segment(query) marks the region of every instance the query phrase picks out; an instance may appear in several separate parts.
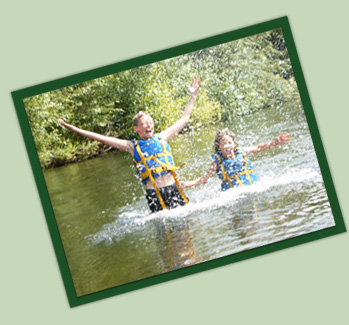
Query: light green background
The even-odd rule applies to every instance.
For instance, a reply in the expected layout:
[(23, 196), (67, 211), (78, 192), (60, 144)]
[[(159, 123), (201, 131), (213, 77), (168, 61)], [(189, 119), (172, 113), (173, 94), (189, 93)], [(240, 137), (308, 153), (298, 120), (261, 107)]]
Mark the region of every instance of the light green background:
[(348, 174), (345, 170), (348, 159), (347, 136), (349, 115), (348, 102), (348, 22), (346, 1), (335, 0), (323, 3), (316, 1), (227, 1), (216, 0), (211, 2), (181, 0), (172, 3), (161, 1), (97, 1), (92, 4), (85, 1), (65, 1), (13, 1), (1, 7), (1, 85), (0, 89), (1, 139), (1, 306), (0, 320), (2, 324), (101, 324), (105, 323), (124, 324), (223, 324), (227, 323), (248, 324), (344, 324), (348, 319), (348, 257), (349, 237), (347, 233), (234, 264), (71, 309), (69, 307), (61, 277), (10, 93), (16, 90), (153, 52), (284, 16), (288, 16), (310, 96), (318, 124), (345, 221), (349, 226)]

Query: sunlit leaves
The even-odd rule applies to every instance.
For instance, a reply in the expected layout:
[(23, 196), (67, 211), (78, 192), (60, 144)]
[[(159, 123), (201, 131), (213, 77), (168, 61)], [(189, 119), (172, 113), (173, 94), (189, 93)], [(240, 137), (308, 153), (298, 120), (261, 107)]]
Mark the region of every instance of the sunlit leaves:
[(145, 66), (136, 68), (29, 98), (24, 101), (28, 117), (41, 163), (43, 167), (56, 166), (90, 157), (109, 149), (96, 142), (88, 140), (63, 128), (58, 122), (59, 117), (70, 123), (84, 129), (111, 136), (130, 139), (137, 136), (133, 131), (132, 118), (139, 110), (148, 111), (154, 119), (157, 132), (170, 126), (180, 117), (189, 97), (188, 86), (194, 76), (200, 77), (202, 83), (188, 127), (198, 129), (206, 125), (220, 121), (229, 121), (233, 116), (249, 114), (257, 110), (272, 106), (279, 107), (282, 103), (292, 101), (299, 104), (299, 97), (284, 39), (280, 29), (204, 49)]

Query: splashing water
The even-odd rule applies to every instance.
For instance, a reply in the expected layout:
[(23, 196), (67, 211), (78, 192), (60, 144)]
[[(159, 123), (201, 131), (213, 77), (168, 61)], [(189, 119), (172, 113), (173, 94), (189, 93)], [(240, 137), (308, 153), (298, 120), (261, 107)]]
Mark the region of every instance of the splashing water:
[(167, 210), (152, 214), (148, 212), (140, 213), (134, 212), (134, 208), (130, 206), (130, 211), (120, 214), (117, 220), (110, 224), (104, 225), (102, 230), (93, 235), (90, 235), (86, 237), (93, 245), (105, 242), (110, 244), (114, 241), (121, 240), (126, 235), (138, 231), (142, 231), (146, 228), (146, 224), (155, 219), (161, 220), (191, 218), (197, 213), (201, 216), (209, 211), (210, 217), (214, 215), (216, 210), (223, 208), (227, 211), (227, 218), (231, 217), (231, 209), (239, 203), (245, 200), (255, 200), (259, 195), (270, 196), (272, 191), (277, 191), (279, 196), (282, 191), (289, 191), (291, 184), (295, 188), (304, 182), (313, 182), (321, 184), (322, 180), (320, 172), (308, 169), (298, 171), (290, 171), (280, 176), (267, 176), (261, 177), (259, 181), (252, 186), (237, 188), (227, 191), (221, 192), (217, 186), (217, 181), (211, 186), (207, 186), (192, 193), (191, 197), (191, 201), (189, 205), (172, 210)]

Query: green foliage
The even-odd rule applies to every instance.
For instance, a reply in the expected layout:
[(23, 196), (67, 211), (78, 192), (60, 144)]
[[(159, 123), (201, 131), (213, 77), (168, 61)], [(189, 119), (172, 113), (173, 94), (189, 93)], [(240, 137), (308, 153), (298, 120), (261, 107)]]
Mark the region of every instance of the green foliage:
[(220, 103), (222, 110), (223, 119), (227, 120), (236, 115), (249, 114), (256, 110), (272, 106), (279, 106), (286, 102), (299, 100), (299, 95), (293, 75), (292, 68), (281, 30), (275, 30), (270, 32), (257, 35), (198, 51), (188, 55), (188, 59), (191, 63), (192, 71), (196, 70), (204, 82), (209, 98)]
[(146, 111), (152, 115), (158, 132), (167, 128), (179, 119), (189, 98), (188, 88), (192, 77), (199, 76), (202, 82), (189, 125), (198, 128), (222, 120), (229, 120), (236, 115), (250, 114), (257, 110), (272, 106), (279, 106), (288, 101), (299, 101), (299, 96), (291, 65), (281, 30), (275, 30), (269, 32), (242, 39), (137, 68), (104, 77), (25, 99), (24, 103), (41, 163), (43, 168), (56, 166), (92, 157), (110, 149), (96, 142), (88, 140), (63, 128), (58, 121), (60, 117), (69, 123), (90, 131), (121, 138), (137, 137), (133, 130), (132, 117), (140, 110)]

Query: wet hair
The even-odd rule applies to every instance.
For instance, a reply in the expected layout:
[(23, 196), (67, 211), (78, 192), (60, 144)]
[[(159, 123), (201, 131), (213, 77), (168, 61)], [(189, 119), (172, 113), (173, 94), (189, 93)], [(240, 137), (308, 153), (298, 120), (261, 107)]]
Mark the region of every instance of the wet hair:
[(235, 144), (237, 145), (237, 142), (236, 142), (234, 133), (230, 131), (230, 130), (226, 128), (218, 132), (215, 138), (214, 144), (215, 146), (215, 153), (220, 152), (219, 148), (219, 144), (221, 140), (224, 136), (228, 136), (231, 137)]
[(133, 125), (136, 126), (138, 125), (139, 121), (142, 118), (140, 117), (147, 116), (151, 117), (150, 114), (147, 113), (142, 111), (140, 111), (133, 117), (132, 122), (133, 120)]

